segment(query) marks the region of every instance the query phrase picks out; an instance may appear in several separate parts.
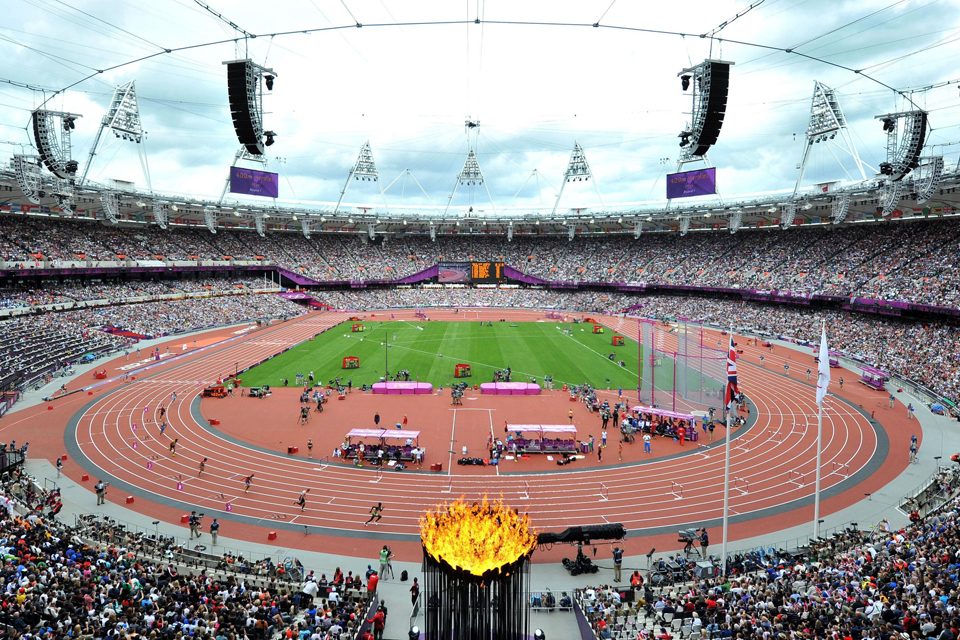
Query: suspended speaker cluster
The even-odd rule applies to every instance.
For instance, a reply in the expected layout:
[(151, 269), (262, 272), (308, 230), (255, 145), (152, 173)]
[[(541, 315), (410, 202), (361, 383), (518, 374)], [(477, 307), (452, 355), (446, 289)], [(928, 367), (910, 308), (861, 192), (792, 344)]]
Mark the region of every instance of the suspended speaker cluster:
[(735, 234), (742, 226), (742, 221), (743, 213), (742, 209), (737, 209), (731, 213), (731, 215), (728, 221), (728, 226), (731, 234)]
[(687, 235), (690, 227), (691, 222), (691, 218), (689, 216), (685, 216), (681, 218), (680, 235), (683, 236)]
[(152, 205), (154, 220), (161, 229), (165, 230), (168, 226), (168, 214), (164, 203), (155, 200)]
[(301, 228), (304, 238), (309, 240), (311, 236), (311, 223), (305, 215), (301, 222)]
[(265, 231), (264, 214), (261, 212), (257, 212), (254, 217), (255, 227), (257, 232), (260, 237), (264, 237)]
[(895, 182), (901, 180), (912, 170), (919, 166), (919, 160), (927, 132), (927, 123), (928, 113), (922, 110), (911, 111), (887, 114), (875, 117), (882, 121), (884, 131), (887, 135), (887, 156), (886, 161), (880, 164), (880, 174)]
[(205, 224), (208, 230), (213, 234), (217, 234), (217, 219), (216, 212), (211, 209), (204, 209), (204, 218)]
[(781, 217), (780, 224), (781, 228), (785, 230), (790, 228), (793, 224), (796, 214), (796, 204), (791, 202), (781, 208)]
[(834, 224), (840, 224), (845, 220), (849, 210), (850, 200), (850, 196), (848, 193), (844, 193), (833, 200), (831, 204), (831, 216)]
[(918, 169), (918, 174), (914, 182), (914, 188), (917, 194), (917, 204), (923, 204), (933, 195), (939, 184), (941, 179), (944, 167), (944, 159), (940, 156), (922, 159)]
[(118, 224), (120, 217), (120, 197), (118, 193), (106, 190), (101, 193), (101, 197), (104, 213), (107, 220), (113, 224)]
[(265, 81), (267, 90), (272, 90), (274, 80), (277, 74), (271, 69), (265, 68), (248, 59), (224, 62), (227, 67), (228, 95), (231, 114), (237, 138), (249, 154), (259, 156), (264, 155), (265, 147), (273, 144), (276, 133), (264, 130), (263, 119), (263, 86)]
[(692, 103), (692, 119), (689, 129), (681, 132), (679, 137), (683, 158), (702, 157), (717, 140), (724, 121), (728, 95), (731, 62), (706, 59), (703, 63), (680, 72), (683, 91), (691, 91)]
[(42, 188), (41, 168), (39, 162), (39, 157), (17, 154), (15, 154), (13, 160), (17, 183), (21, 190), (30, 202), (34, 204), (40, 204), (41, 198), (46, 195)]
[(889, 181), (881, 186), (880, 192), (879, 205), (880, 211), (883, 216), (889, 216), (896, 208), (901, 198), (903, 187), (902, 181)]
[(56, 176), (63, 179), (73, 179), (78, 171), (78, 164), (71, 156), (71, 131), (75, 129), (75, 120), (81, 117), (77, 114), (41, 109), (37, 109), (32, 114), (31, 120), (35, 144), (39, 154), (41, 162)]

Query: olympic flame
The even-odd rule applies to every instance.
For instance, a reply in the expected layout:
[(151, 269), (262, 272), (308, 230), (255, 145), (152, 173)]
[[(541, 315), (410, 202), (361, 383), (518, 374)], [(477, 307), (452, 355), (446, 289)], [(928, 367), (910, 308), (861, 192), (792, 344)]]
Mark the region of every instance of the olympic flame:
[(537, 537), (530, 525), (529, 517), (502, 503), (502, 499), (491, 503), (485, 495), (482, 502), (466, 503), (462, 497), (452, 503), (439, 505), (436, 511), (429, 511), (419, 519), (423, 546), (430, 556), (481, 577), (488, 571), (512, 564), (535, 548)]

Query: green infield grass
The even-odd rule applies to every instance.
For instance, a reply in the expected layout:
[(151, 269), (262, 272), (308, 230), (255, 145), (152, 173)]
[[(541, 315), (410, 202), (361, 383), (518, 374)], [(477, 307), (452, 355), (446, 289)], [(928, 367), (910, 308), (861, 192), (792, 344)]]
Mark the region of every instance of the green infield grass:
[[(457, 364), (471, 364), (472, 377), (458, 379), (473, 384), (493, 381), (495, 370), (512, 367), (512, 381), (533, 381), (543, 385), (544, 375), (553, 375), (554, 387), (587, 382), (601, 389), (636, 389), (638, 382), (638, 344), (628, 338), (623, 346), (612, 347), (613, 331), (606, 327), (601, 335), (592, 333), (592, 324), (559, 324), (547, 322), (493, 322), (491, 326), (477, 322), (448, 322), (366, 321), (364, 332), (351, 332), (353, 323), (345, 322), (244, 373), (243, 386), (281, 386), (285, 377), (294, 385), (296, 373), (314, 373), (315, 382), (324, 384), (338, 376), (344, 381), (350, 379), (355, 387), (380, 381), (387, 365), (393, 376), (400, 370), (408, 370), (412, 379), (447, 386), (456, 381), (454, 371)], [(360, 359), (360, 369), (342, 369), (342, 361), (350, 355)], [(609, 358), (610, 353), (616, 354), (613, 362)], [(626, 366), (617, 365), (621, 359)]]

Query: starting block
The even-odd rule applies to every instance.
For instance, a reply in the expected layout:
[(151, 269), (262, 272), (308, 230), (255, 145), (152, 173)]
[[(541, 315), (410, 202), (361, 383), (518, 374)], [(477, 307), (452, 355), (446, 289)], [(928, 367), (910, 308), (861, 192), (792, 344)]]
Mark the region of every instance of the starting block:
[(805, 486), (805, 475), (798, 471), (789, 471), (787, 475), (787, 482), (790, 483), (795, 484), (801, 487)]

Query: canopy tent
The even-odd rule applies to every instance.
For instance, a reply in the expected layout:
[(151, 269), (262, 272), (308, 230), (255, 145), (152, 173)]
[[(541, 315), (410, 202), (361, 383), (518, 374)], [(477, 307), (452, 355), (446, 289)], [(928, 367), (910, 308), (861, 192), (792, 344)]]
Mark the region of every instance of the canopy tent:
[(524, 433), (539, 436), (539, 440), (528, 437), (520, 437), (513, 441), (513, 450), (517, 453), (573, 453), (577, 451), (576, 435), (578, 430), (575, 425), (507, 424), (507, 430), (512, 433)]
[(884, 384), (890, 375), (888, 372), (878, 369), (864, 367), (860, 382), (874, 389), (880, 390), (884, 390)]
[(685, 420), (691, 422), (696, 421), (700, 416), (693, 414), (687, 414), (675, 412), (663, 409), (655, 408), (642, 405), (637, 405), (632, 408), (633, 411), (639, 413), (644, 413), (663, 416), (668, 418)]
[(576, 435), (577, 431), (576, 426), (571, 424), (563, 425), (520, 424), (507, 424), (507, 430), (511, 432), (566, 434)]
[(419, 431), (390, 430), (384, 429), (369, 429), (361, 428), (359, 429), (352, 429), (346, 436), (350, 438), (366, 438), (389, 439), (403, 439), (401, 440), (411, 439), (418, 443)]

